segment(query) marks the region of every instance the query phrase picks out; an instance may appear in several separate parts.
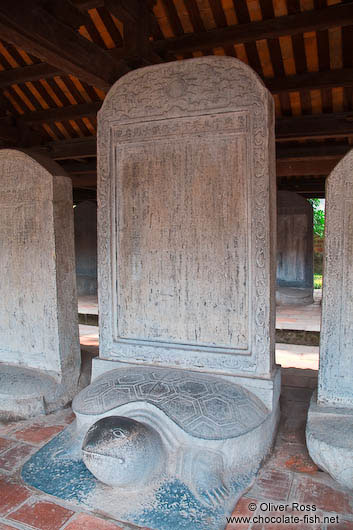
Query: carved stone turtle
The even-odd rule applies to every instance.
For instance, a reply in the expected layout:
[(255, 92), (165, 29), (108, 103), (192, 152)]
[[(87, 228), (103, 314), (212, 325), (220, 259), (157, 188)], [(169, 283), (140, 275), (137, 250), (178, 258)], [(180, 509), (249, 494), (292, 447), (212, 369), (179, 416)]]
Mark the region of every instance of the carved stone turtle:
[(247, 440), (254, 430), (259, 430), (270, 413), (261, 400), (242, 386), (217, 377), (195, 372), (173, 369), (139, 366), (116, 369), (99, 377), (76, 396), (73, 402), (73, 409), (77, 417), (78, 428), (86, 433), (83, 445), (83, 459), (90, 471), (101, 481), (116, 487), (125, 487), (132, 482), (139, 485), (148, 484), (158, 475), (164, 474), (177, 478), (187, 484), (197, 497), (208, 505), (222, 501), (229, 491), (229, 485), (236, 469), (251, 457), (251, 449), (241, 450), (240, 438)]

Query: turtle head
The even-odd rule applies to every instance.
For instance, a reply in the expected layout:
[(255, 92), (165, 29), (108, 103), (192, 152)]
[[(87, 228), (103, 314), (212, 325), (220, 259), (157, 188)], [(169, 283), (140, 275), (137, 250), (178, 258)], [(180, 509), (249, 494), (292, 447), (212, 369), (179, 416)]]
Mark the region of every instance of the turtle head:
[(96, 478), (106, 484), (117, 487), (124, 487), (138, 483), (141, 484), (149, 482), (154, 474), (160, 467), (163, 450), (163, 443), (158, 433), (151, 427), (134, 419), (122, 416), (110, 416), (101, 419), (91, 426), (86, 435), (82, 446), (83, 460), (86, 466)]

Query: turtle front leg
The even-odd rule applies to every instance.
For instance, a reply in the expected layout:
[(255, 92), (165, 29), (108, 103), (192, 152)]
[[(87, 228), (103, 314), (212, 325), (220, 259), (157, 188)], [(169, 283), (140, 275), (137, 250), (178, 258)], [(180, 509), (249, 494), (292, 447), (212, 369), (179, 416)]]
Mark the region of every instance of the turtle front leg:
[(225, 502), (230, 493), (230, 489), (225, 480), (224, 475), (224, 467), (222, 455), (213, 451), (196, 449), (185, 453), (183, 461), (183, 474), (189, 484), (192, 491), (197, 499), (203, 504), (209, 507), (216, 507)]

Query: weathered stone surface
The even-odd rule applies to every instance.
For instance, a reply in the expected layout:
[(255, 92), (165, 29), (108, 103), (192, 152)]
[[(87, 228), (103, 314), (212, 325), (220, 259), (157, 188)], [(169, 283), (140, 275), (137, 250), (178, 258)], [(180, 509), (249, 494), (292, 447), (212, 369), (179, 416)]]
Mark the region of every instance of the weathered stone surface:
[(352, 435), (353, 421), (353, 328), (352, 324), (353, 306), (353, 149), (341, 161), (326, 180), (326, 212), (324, 270), (324, 277), (320, 347), (319, 381), (317, 396), (313, 398), (309, 412), (307, 428), (307, 444), (311, 456), (318, 466), (326, 470), (341, 484), (353, 490), (353, 439)]
[(100, 419), (88, 430), (83, 443), (82, 450), (84, 463), (92, 473), (102, 482), (111, 486), (124, 488), (140, 486), (148, 484), (156, 474), (158, 474), (165, 465), (165, 456), (162, 442), (158, 433), (151, 427), (130, 418), (115, 416), (111, 416)]
[(313, 303), (313, 288), (307, 288), (285, 287), (277, 286), (276, 291), (276, 305), (307, 305)]
[(327, 179), (326, 190), (326, 214), (324, 270), (324, 282), (322, 304), (322, 316), (320, 350), (320, 362), (318, 396), (318, 403), (336, 405), (353, 406), (353, 328), (352, 324), (353, 306), (353, 151), (350, 151), (336, 167)]
[(96, 204), (90, 201), (83, 201), (76, 206), (74, 210), (75, 244), (76, 268), (76, 275), (77, 291), (78, 295), (93, 295), (97, 294), (97, 208)]
[(311, 457), (320, 468), (327, 472), (342, 485), (353, 490), (353, 408), (321, 406), (317, 404), (316, 394), (314, 394), (309, 411), (306, 432), (306, 436), (309, 452)]
[(138, 363), (150, 363), (234, 374), (241, 373), (269, 376), (274, 369), (274, 262), (275, 192), (273, 109), (272, 98), (256, 74), (241, 62), (228, 57), (209, 57), (144, 68), (130, 73), (116, 83), (107, 96), (99, 115), (98, 147), (99, 209), (99, 269), (100, 357)]
[[(60, 167), (51, 161), (40, 157), (35, 158), (16, 150), (5, 149), (0, 151), (1, 206), (0, 211), (0, 293), (0, 362), (38, 370), (52, 377), (60, 388), (52, 388), (53, 399), (45, 400), (44, 409), (50, 410), (65, 403), (72, 397), (75, 390), (79, 373), (80, 359), (77, 318), (77, 306), (74, 265), (73, 218), (71, 182), (64, 176)], [(4, 364), (0, 364), (0, 374), (3, 369), (11, 380), (10, 369)], [(39, 384), (38, 397), (43, 395)]]
[(313, 210), (308, 200), (293, 192), (279, 191), (277, 195), (277, 281), (276, 300), (277, 304), (308, 304), (313, 303)]
[(49, 404), (55, 403), (62, 398), (62, 390), (56, 380), (52, 377), (40, 371), (26, 368), (18, 366), (7, 365), (0, 363), (0, 418), (4, 420), (13, 419), (22, 419), (32, 417), (41, 414), (45, 414)]
[(201, 438), (213, 440), (219, 440), (238, 436), (252, 430), (265, 420), (268, 411), (262, 402), (258, 398), (242, 387), (213, 376), (187, 371), (147, 367), (128, 367), (111, 371), (98, 378), (73, 399), (73, 409), (76, 415), (101, 415), (127, 403), (144, 401), (160, 409), (181, 428), (190, 435)]

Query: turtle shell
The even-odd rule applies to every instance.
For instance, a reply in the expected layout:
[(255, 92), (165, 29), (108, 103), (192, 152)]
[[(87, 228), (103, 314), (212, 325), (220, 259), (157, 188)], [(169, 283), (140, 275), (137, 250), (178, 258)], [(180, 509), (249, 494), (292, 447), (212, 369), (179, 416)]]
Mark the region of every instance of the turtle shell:
[(135, 402), (148, 402), (161, 410), (182, 429), (189, 434), (195, 437), (212, 440), (218, 440), (236, 437), (244, 434), (259, 426), (268, 415), (268, 410), (259, 398), (240, 385), (206, 374), (175, 369), (138, 366), (119, 368), (108, 372), (97, 378), (74, 398), (73, 409), (75, 413), (87, 415), (97, 415), (104, 414), (124, 404)]

